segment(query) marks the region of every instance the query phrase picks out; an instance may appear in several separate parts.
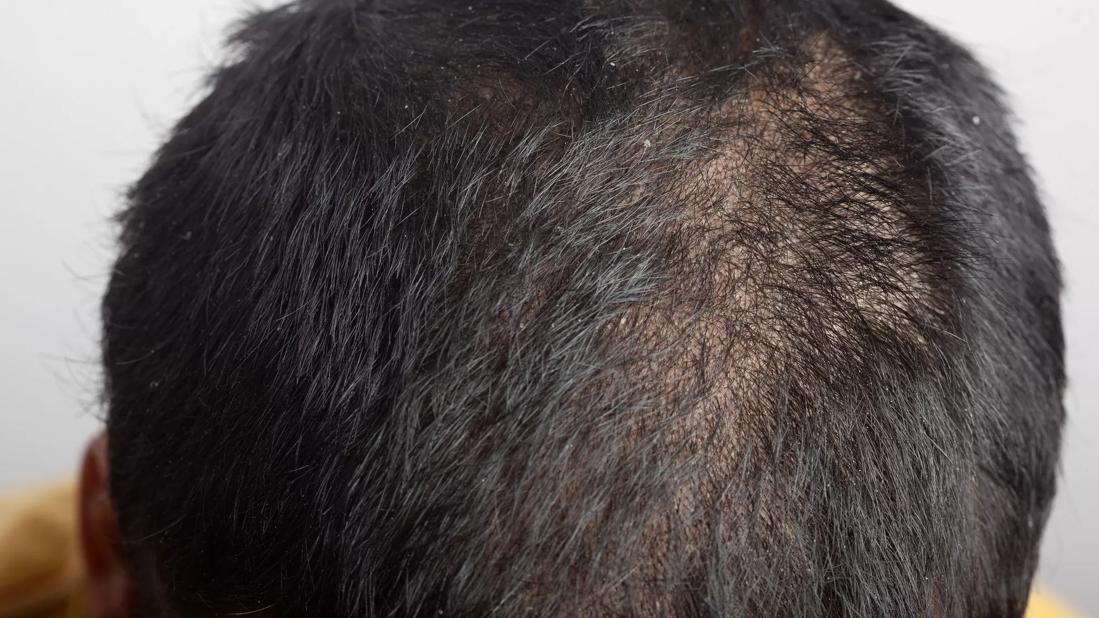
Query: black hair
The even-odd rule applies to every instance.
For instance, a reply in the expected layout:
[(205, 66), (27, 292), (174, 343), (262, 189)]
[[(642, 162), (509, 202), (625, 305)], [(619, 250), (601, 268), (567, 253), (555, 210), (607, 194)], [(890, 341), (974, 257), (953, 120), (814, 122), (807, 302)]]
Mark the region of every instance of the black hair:
[(121, 221), (121, 250), (104, 299), (106, 389), (112, 490), (124, 545), (148, 615), (401, 616), (1021, 616), (1054, 486), (1063, 410), (1058, 270), (1044, 214), (996, 86), (964, 48), (883, 0), (304, 0), (249, 17), (201, 101), (179, 122), (129, 196)]

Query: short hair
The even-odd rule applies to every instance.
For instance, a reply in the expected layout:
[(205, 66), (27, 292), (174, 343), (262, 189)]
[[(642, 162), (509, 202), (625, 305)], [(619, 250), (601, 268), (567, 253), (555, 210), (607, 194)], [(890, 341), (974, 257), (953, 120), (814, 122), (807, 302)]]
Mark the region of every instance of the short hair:
[(964, 48), (881, 0), (569, 0), (320, 0), (302, 1), (250, 16), (233, 37), (231, 58), (213, 74), (205, 97), (178, 123), (132, 191), (121, 217), (121, 250), (104, 299), (104, 353), (112, 493), (125, 549), (149, 615), (182, 616), (244, 612), (288, 616), (1021, 616), (1054, 488), (1063, 411), (1058, 269), (1044, 213), (996, 86)]

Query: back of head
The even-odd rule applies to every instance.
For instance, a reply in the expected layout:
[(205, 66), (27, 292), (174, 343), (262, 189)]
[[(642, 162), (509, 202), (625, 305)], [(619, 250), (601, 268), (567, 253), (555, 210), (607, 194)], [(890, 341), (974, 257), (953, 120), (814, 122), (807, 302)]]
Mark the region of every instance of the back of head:
[(879, 0), (763, 1), (306, 0), (250, 18), (234, 38), (234, 60), (214, 74), (208, 94), (179, 124), (135, 188), (122, 221), (122, 249), (104, 303), (112, 493), (147, 615), (183, 616), (248, 612), (273, 616), (1020, 616), (1053, 488), (1061, 418), (1062, 360), (1057, 271), (1042, 210), (993, 85), (966, 52), (918, 21)]

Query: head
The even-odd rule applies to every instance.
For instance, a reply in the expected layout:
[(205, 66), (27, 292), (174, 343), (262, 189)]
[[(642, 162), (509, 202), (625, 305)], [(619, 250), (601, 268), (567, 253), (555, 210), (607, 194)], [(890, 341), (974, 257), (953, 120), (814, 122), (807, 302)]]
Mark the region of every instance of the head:
[(84, 513), (94, 604), (100, 615), (193, 616), (1018, 616), (1023, 611), (1054, 486), (1063, 383), (1058, 271), (1042, 209), (995, 86), (966, 51), (919, 21), (879, 0), (473, 2), (306, 0), (248, 18), (233, 38), (231, 60), (213, 74), (205, 97), (179, 122), (135, 186), (119, 219), (121, 250), (104, 299), (107, 438), (94, 446), (86, 464)]

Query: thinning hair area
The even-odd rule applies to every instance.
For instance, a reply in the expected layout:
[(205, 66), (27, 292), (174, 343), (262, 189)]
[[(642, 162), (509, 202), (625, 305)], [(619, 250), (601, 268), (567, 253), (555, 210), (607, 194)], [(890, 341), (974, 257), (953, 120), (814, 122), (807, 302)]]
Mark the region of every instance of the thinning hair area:
[(572, 1), (305, 0), (247, 18), (199, 103), (173, 130), (119, 214), (121, 249), (104, 302), (104, 353), (112, 491), (123, 541), (146, 615), (393, 616), (1022, 616), (1054, 485), (1063, 383), (1058, 271), (1044, 214), (996, 87), (964, 48), (880, 0)]

